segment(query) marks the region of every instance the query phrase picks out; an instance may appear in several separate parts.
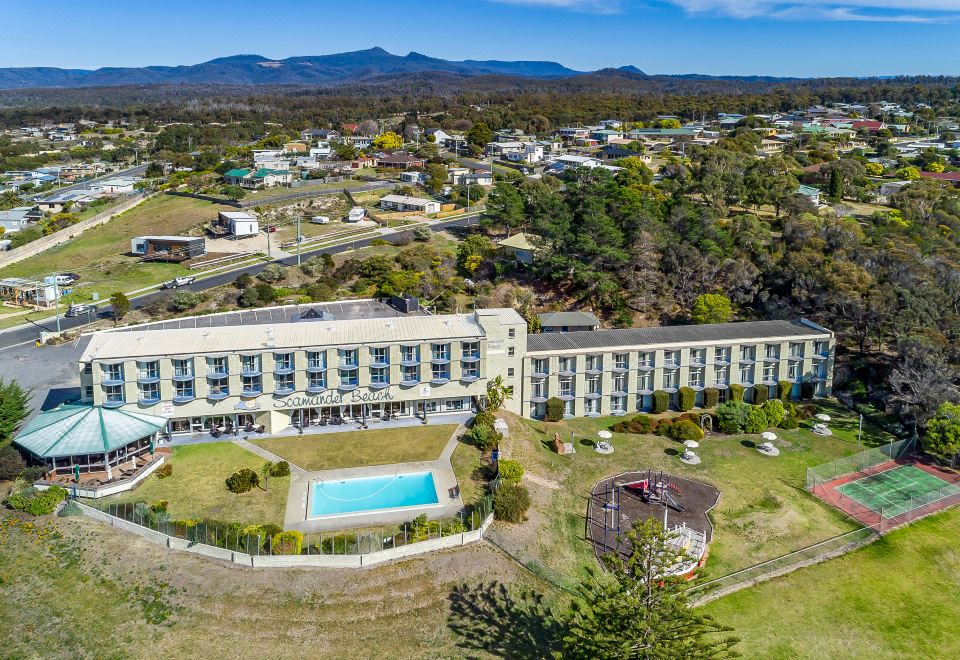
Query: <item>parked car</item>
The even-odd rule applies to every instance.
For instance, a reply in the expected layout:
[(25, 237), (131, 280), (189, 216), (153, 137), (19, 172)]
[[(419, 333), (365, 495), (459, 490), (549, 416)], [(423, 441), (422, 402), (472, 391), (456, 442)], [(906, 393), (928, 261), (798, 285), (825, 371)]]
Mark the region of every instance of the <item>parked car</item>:
[(69, 285), (74, 283), (80, 279), (80, 275), (73, 273), (62, 273), (55, 276), (55, 283), (62, 286), (65, 285)]
[(266, 231), (270, 233), (274, 233), (278, 230), (276, 225), (267, 225), (266, 227)]
[(163, 289), (172, 289), (188, 285), (194, 282), (196, 278), (192, 276), (181, 276), (165, 282), (161, 285)]
[(70, 305), (65, 315), (67, 317), (76, 317), (85, 314), (92, 314), (97, 312), (97, 304), (80, 304), (76, 303)]
[(317, 216), (313, 216), (310, 223), (319, 224), (326, 224), (330, 223), (330, 218), (327, 216)]

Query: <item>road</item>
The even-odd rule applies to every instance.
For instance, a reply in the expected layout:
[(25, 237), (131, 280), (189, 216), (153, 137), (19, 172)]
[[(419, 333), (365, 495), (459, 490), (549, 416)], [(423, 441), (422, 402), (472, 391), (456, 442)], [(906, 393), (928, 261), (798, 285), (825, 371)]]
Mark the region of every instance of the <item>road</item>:
[(144, 164), (118, 172), (109, 173), (102, 176), (68, 185), (63, 186), (46, 192), (39, 196), (42, 198), (50, 195), (78, 189), (85, 189), (92, 183), (97, 181), (120, 177), (133, 176), (143, 176), (148, 165)]
[[(0, 351), (14, 347), (32, 343), (38, 340), (41, 331), (56, 331), (56, 322), (54, 318), (46, 318), (41, 321), (31, 321), (27, 319), (27, 324), (0, 331)], [(210, 276), (186, 286), (181, 289), (199, 292), (232, 283), (242, 273), (255, 275), (262, 271), (269, 263), (278, 263), (284, 265), (295, 265), (298, 257), (294, 255), (267, 262), (263, 262)], [(407, 230), (385, 235), (380, 234), (335, 245), (305, 251), (301, 254), (302, 260), (319, 253), (337, 254), (370, 245), (373, 240), (393, 237), (413, 230)], [(95, 320), (110, 317), (110, 305), (102, 305), (94, 317), (89, 319), (85, 316), (70, 318), (60, 317), (60, 330), (80, 328)], [(452, 219), (432, 222), (426, 226), (435, 232), (454, 227), (469, 226), (477, 221), (479, 211)], [(131, 308), (140, 308), (166, 293), (158, 287), (156, 290), (131, 298)]]

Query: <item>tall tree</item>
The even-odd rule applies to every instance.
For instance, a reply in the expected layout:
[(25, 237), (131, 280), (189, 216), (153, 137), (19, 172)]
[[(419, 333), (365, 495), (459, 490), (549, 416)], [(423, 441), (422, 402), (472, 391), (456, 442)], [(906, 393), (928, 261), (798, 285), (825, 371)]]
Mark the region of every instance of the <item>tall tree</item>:
[(111, 295), (110, 302), (113, 312), (114, 325), (119, 324), (119, 321), (126, 316), (130, 309), (130, 301), (124, 293), (118, 291)]
[(30, 392), (23, 389), (16, 380), (5, 381), (0, 378), (0, 445), (8, 443), (17, 429), (30, 412), (28, 405), (30, 397)]

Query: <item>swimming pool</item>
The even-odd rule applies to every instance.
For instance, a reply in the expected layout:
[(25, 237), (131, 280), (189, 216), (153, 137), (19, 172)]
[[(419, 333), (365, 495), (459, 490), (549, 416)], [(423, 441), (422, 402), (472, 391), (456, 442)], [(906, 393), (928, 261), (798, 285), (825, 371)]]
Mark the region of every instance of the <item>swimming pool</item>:
[(408, 507), (437, 505), (439, 501), (432, 471), (321, 481), (314, 482), (311, 487), (310, 517), (318, 517), (397, 509)]

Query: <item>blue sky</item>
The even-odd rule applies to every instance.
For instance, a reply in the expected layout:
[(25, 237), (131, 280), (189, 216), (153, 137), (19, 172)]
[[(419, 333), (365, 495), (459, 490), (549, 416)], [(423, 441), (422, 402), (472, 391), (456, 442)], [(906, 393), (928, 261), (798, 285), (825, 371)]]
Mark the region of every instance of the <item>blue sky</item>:
[(414, 51), (449, 59), (550, 59), (580, 70), (632, 64), (650, 73), (758, 74), (804, 76), (924, 74), (960, 74), (960, 47), (956, 44), (960, 18), (960, 0), (392, 0), (229, 0), (167, 0), (163, 2), (46, 0), (4, 4), (0, 66), (54, 66), (70, 68), (191, 64), (230, 54), (254, 53), (273, 58), (341, 52), (379, 46), (399, 55)]

